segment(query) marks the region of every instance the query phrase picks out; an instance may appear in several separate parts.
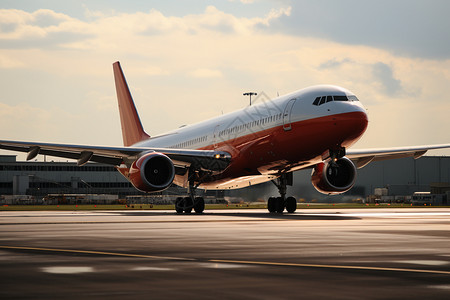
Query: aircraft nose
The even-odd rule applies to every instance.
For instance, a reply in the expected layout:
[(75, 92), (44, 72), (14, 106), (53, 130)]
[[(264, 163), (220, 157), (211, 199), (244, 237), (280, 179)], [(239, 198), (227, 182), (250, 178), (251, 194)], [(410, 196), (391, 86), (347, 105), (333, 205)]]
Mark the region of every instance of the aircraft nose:
[(356, 134), (360, 136), (366, 131), (368, 124), (368, 117), (366, 112), (364, 111), (358, 111), (360, 112), (356, 112), (353, 118), (354, 118), (352, 121), (354, 125), (355, 131)]
[(341, 115), (336, 119), (335, 124), (339, 129), (339, 131), (342, 135), (343, 141), (342, 146), (348, 147), (355, 143), (362, 136), (366, 130), (368, 125), (368, 117), (365, 111), (361, 109)]

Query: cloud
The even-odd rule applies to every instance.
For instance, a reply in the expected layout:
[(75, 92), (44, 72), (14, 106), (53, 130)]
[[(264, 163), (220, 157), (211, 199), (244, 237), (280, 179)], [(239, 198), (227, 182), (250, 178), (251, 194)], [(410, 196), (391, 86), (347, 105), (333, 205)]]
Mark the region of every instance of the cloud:
[(350, 68), (354, 70), (361, 67), (365, 69), (367, 73), (371, 74), (373, 81), (379, 90), (388, 95), (392, 96), (397, 95), (402, 92), (402, 82), (394, 77), (392, 68), (388, 64), (381, 62), (376, 62), (368, 63), (353, 61), (355, 60), (345, 57), (341, 59), (334, 58), (324, 62), (319, 65), (319, 69), (326, 70), (331, 70), (339, 72), (345, 72), (345, 70)]
[(291, 15), (283, 16), (277, 21), (277, 32), (289, 32), (298, 36), (314, 36), (352, 45), (366, 45), (385, 49), (395, 54), (432, 59), (450, 59), (450, 39), (446, 38), (450, 33), (450, 19), (447, 15), (450, 10), (450, 2), (445, 0), (424, 1), (416, 0), (400, 0), (394, 1), (386, 0), (372, 1), (346, 0), (342, 1), (326, 0), (319, 0), (315, 1), (291, 1)]
[(381, 62), (376, 62), (372, 67), (372, 73), (375, 78), (380, 84), (382, 89), (386, 94), (391, 95), (395, 95), (399, 93), (402, 89), (401, 85), (401, 81), (393, 77), (393, 73), (391, 67), (386, 64)]
[[(44, 133), (53, 131), (49, 125), (48, 127), (51, 114), (46, 110), (23, 103), (15, 105), (10, 105), (0, 102), (0, 126), (2, 129), (4, 139), (8, 137), (18, 139), (31, 135), (40, 136)], [(34, 121), (31, 126), (29, 120), (31, 119), (35, 120)], [(16, 136), (10, 136), (12, 132)]]
[(99, 40), (112, 40), (113, 46), (120, 41), (127, 42), (128, 38), (138, 35), (149, 36), (156, 36), (170, 34), (176, 32), (189, 35), (197, 35), (206, 30), (211, 32), (225, 34), (251, 34), (256, 30), (262, 27), (267, 28), (273, 20), (290, 14), (290, 7), (273, 9), (263, 17), (245, 18), (239, 18), (231, 14), (219, 10), (213, 6), (208, 6), (203, 13), (187, 15), (181, 17), (167, 16), (154, 9), (147, 12), (125, 13), (118, 13), (113, 11), (108, 14), (86, 10), (89, 18), (88, 22), (46, 9), (40, 9), (32, 13), (14, 9), (0, 9), (0, 48), (6, 49), (49, 48), (54, 47), (71, 48), (81, 50), (87, 50), (100, 47), (112, 46), (99, 43)]
[(7, 49), (45, 48), (50, 48), (56, 45), (60, 45), (71, 41), (87, 39), (90, 35), (86, 31), (86, 24), (76, 19), (61, 13), (57, 13), (48, 9), (40, 9), (31, 13), (19, 10), (14, 10), (0, 9), (0, 48)]
[[(39, 18), (32, 12), (9, 10), (0, 20), (5, 29), (0, 32), (0, 87), (3, 97), (0, 102), (13, 106), (21, 102), (37, 110), (24, 117), (6, 117), (7, 138), (33, 139), (25, 124), (45, 124), (38, 139), (50, 141), (102, 144), (120, 144), (121, 140), (111, 63), (120, 60), (146, 129), (152, 136), (184, 124), (190, 124), (247, 106), (249, 98), (241, 96), (244, 91), (264, 92), (272, 97), (317, 84), (336, 84), (352, 90), (369, 110), (371, 120), (370, 129), (360, 147), (397, 146), (427, 142), (448, 142), (448, 112), (437, 108), (449, 106), (445, 97), (450, 76), (450, 60), (417, 58), (410, 55), (405, 56), (380, 46), (357, 45), (321, 34), (300, 34), (280, 29), (280, 22), (292, 18), (298, 18), (298, 11), (283, 7), (269, 9), (258, 17), (244, 17), (209, 6), (199, 13), (173, 16), (155, 9), (142, 12), (129, 13), (115, 12), (92, 12), (84, 19), (47, 11), (39, 13)], [(410, 128), (440, 123), (440, 126), (432, 127), (433, 135), (418, 131), (420, 135), (410, 135)], [(319, 19), (324, 22), (328, 13), (310, 10), (311, 20), (317, 23)], [(437, 107), (433, 114), (421, 115), (430, 106)], [(339, 22), (350, 15), (342, 14), (334, 17)], [(46, 120), (38, 118), (41, 111), (45, 112)], [(398, 127), (400, 117), (403, 124)]]
[(143, 32), (153, 34), (158, 33), (162, 34), (172, 30), (181, 30), (187, 33), (195, 34), (205, 29), (226, 34), (249, 34), (261, 26), (269, 27), (272, 21), (283, 16), (288, 16), (290, 13), (290, 7), (273, 9), (263, 17), (245, 18), (239, 18), (229, 13), (226, 13), (213, 6), (207, 6), (203, 14), (189, 15), (182, 17), (167, 17), (154, 10), (151, 12), (151, 16), (143, 19), (143, 24), (147, 27)]
[(40, 9), (29, 15), (30, 26), (31, 25), (32, 25), (44, 28), (53, 28), (60, 25), (61, 23), (73, 21), (74, 19), (66, 15), (61, 13), (57, 13), (49, 9)]
[(222, 73), (218, 70), (206, 69), (197, 69), (189, 73), (189, 75), (198, 78), (209, 78), (222, 77)]
[(238, 1), (244, 4), (251, 4), (255, 2), (255, 0), (227, 0), (231, 2), (236, 2)]
[(338, 68), (345, 64), (350, 63), (354, 63), (354, 61), (349, 58), (343, 58), (345, 59), (337, 60), (336, 58), (332, 58), (334, 59), (328, 60), (320, 64), (319, 67), (321, 69), (325, 69)]
[(16, 59), (8, 57), (8, 56), (0, 54), (0, 69), (9, 69), (20, 68), (24, 67), (24, 63)]
[[(74, 30), (75, 26), (69, 26), (70, 24), (81, 23), (77, 20), (66, 15), (46, 9), (41, 9), (31, 13), (19, 10), (14, 10), (0, 9), (0, 25), (2, 29), (0, 36), (1, 39), (10, 40), (28, 38), (33, 38), (44, 37), (51, 33), (60, 32), (64, 31), (69, 32)], [(8, 30), (3, 30), (3, 28), (8, 28)]]

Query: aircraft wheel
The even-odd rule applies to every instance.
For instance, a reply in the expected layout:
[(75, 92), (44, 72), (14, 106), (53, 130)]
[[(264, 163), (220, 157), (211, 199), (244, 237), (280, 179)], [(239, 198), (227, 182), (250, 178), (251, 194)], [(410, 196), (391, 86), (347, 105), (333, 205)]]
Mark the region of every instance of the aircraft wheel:
[(297, 206), (297, 202), (295, 198), (293, 197), (288, 197), (286, 200), (286, 208), (287, 212), (292, 213), (294, 213), (296, 210)]
[(269, 212), (273, 213), (276, 212), (276, 198), (274, 197), (270, 197), (268, 200), (267, 207)]
[(282, 197), (277, 197), (276, 200), (275, 204), (276, 202), (275, 208), (276, 206), (276, 212), (279, 213), (283, 213), (284, 211), (285, 205), (284, 201)]
[(199, 214), (204, 212), (205, 207), (205, 203), (203, 197), (196, 197), (194, 203), (194, 211)]
[(182, 214), (184, 210), (183, 207), (184, 209), (184, 199), (181, 197), (177, 197), (175, 203), (175, 209), (177, 214)]
[(184, 205), (183, 209), (185, 213), (191, 213), (192, 211), (193, 206), (193, 202), (191, 198), (189, 197), (185, 197), (184, 200)]

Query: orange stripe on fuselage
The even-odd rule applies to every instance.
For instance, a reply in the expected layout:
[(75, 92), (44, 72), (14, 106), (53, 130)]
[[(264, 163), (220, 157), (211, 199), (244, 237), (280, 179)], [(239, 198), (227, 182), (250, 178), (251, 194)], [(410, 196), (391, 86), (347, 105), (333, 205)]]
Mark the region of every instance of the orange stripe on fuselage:
[[(363, 112), (351, 112), (299, 121), (291, 124), (292, 129), (288, 131), (284, 130), (282, 125), (256, 132), (217, 143), (216, 149), (211, 145), (200, 149), (208, 150), (212, 149), (229, 152), (232, 156), (232, 161), (227, 170), (220, 174), (212, 177), (209, 182), (215, 182), (211, 186), (225, 182), (231, 179), (243, 176), (259, 175), (263, 172), (271, 173), (298, 165), (303, 162), (308, 162), (312, 160), (316, 160), (327, 150), (336, 148), (340, 146), (348, 148), (358, 140), (366, 130), (368, 124), (367, 115)], [(202, 185), (206, 188), (209, 184)]]

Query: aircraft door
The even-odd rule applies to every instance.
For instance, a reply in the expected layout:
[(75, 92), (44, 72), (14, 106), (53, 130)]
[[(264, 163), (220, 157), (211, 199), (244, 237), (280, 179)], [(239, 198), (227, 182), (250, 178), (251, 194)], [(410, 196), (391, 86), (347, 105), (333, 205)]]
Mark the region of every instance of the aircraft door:
[(220, 125), (216, 125), (213, 133), (213, 148), (216, 149), (217, 149), (219, 141), (219, 133)]
[(283, 115), (283, 129), (286, 131), (288, 131), (292, 129), (291, 124), (291, 115), (293, 107), (293, 106), (295, 103), (296, 99), (291, 99), (287, 104), (284, 110)]

